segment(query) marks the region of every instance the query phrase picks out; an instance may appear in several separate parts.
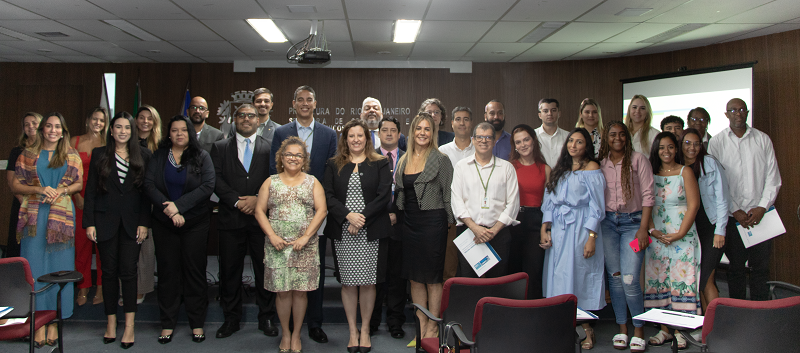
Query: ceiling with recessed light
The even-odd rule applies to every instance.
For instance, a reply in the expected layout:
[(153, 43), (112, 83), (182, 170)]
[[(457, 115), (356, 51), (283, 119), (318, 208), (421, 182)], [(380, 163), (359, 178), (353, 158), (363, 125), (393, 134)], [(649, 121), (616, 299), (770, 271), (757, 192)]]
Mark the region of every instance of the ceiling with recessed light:
[[(52, 0), (0, 0), (0, 62), (132, 62), (227, 63), (284, 59), (289, 46), (307, 38), (312, 20), (322, 20), (320, 26), (335, 61), (432, 61), (521, 62), (604, 58), (666, 52), (800, 29), (800, 1), (796, 0), (53, 0)], [(271, 18), (290, 41), (284, 43), (267, 43), (245, 22), (247, 18)], [(396, 19), (423, 20), (415, 43), (392, 43), (392, 25)]]

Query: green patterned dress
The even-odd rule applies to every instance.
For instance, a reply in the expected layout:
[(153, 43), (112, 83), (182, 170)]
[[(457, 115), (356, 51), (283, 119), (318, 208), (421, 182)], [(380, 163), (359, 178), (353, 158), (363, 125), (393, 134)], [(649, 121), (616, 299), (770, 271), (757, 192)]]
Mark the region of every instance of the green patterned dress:
[[(319, 274), (318, 236), (312, 236), (305, 247), (299, 251), (295, 251), (291, 245), (278, 252), (271, 244), (267, 237), (265, 244), (265, 260), (264, 285), (267, 290), (272, 292), (299, 291), (312, 291), (318, 288)], [(300, 185), (290, 187), (283, 183), (278, 174), (270, 176), (271, 184), (269, 190), (268, 210), (270, 223), (276, 234), (288, 242), (294, 241), (303, 235), (315, 214), (314, 204), (313, 189), (316, 179), (309, 174)]]
[[(701, 250), (694, 223), (687, 234), (679, 240), (667, 245), (654, 240), (647, 249), (645, 257), (645, 308), (655, 308), (685, 312), (693, 314), (701, 314), (701, 309), (698, 290), (698, 281), (700, 277), (700, 266)], [(654, 175), (655, 201), (655, 207), (653, 211), (653, 217), (655, 228), (665, 234), (676, 233), (680, 228), (688, 207), (682, 174), (683, 167), (678, 175), (665, 177)]]

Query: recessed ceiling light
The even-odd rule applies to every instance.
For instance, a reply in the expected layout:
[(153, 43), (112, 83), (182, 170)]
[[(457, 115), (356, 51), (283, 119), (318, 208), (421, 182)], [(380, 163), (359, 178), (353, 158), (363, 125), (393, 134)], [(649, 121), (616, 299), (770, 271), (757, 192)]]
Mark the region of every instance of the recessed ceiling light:
[(421, 21), (417, 20), (397, 20), (394, 25), (394, 34), (393, 41), (396, 43), (413, 43), (418, 35), (421, 24)]
[(502, 54), (506, 54), (506, 51), (502, 51), (503, 50), (499, 51), (493, 51), (490, 53), (494, 54), (498, 54), (498, 55)]
[(643, 15), (653, 10), (652, 8), (625, 8), (625, 9), (615, 14), (616, 16), (635, 17)]
[(391, 54), (391, 52), (389, 51), (378, 51), (377, 54), (386, 55)]
[(253, 29), (257, 31), (267, 42), (274, 43), (283, 43), (287, 41), (286, 37), (283, 34), (280, 30), (271, 19), (247, 19), (247, 21)]
[(260, 52), (271, 53), (276, 51), (273, 49), (263, 49), (259, 51), (262, 51)]
[(42, 52), (47, 53), (52, 52), (52, 50), (48, 49), (37, 49), (38, 52)]
[(141, 40), (146, 41), (162, 41), (160, 39), (134, 25), (131, 23), (124, 20), (104, 20), (102, 21), (124, 32)]
[(521, 43), (536, 43), (544, 39), (552, 34), (558, 30), (566, 24), (566, 22), (545, 22), (520, 40), (518, 41)]
[(147, 52), (155, 54), (161, 53), (161, 51), (156, 49), (152, 49), (154, 50), (147, 50)]

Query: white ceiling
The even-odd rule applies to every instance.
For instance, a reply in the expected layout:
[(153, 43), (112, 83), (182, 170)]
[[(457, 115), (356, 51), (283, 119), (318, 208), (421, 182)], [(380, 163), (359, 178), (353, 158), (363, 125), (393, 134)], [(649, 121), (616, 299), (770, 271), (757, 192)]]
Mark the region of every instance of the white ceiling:
[[(603, 58), (665, 52), (800, 29), (800, 0), (391, 0), (0, 0), (0, 62), (196, 62), (231, 63), (235, 61), (283, 60), (289, 47), (307, 36), (313, 19), (324, 20), (324, 32), (335, 60), (522, 62)], [(272, 18), (289, 39), (289, 43), (269, 44), (245, 23), (245, 18)], [(391, 42), (392, 24), (395, 19), (418, 19), (423, 21), (416, 44), (398, 44)], [(101, 20), (124, 20), (155, 37), (160, 41), (144, 41), (107, 24)], [(646, 39), (689, 23), (705, 26), (658, 43), (639, 43)], [(554, 21), (564, 25), (535, 43), (522, 42), (529, 33), (547, 29)], [(639, 16), (616, 16), (625, 8), (653, 10)], [(313, 6), (314, 12), (290, 12), (289, 5)], [(37, 32), (61, 32), (68, 37), (43, 37)]]

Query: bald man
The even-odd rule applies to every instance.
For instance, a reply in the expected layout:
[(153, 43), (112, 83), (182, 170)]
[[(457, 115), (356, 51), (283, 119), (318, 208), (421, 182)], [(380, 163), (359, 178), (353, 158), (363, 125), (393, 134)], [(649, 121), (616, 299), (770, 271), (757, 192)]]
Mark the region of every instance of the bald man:
[[(220, 130), (207, 124), (205, 122), (209, 115), (209, 107), (207, 102), (203, 97), (197, 96), (192, 99), (190, 105), (187, 109), (186, 114), (193, 123), (198, 140), (203, 149), (210, 153), (212, 147), (215, 142), (223, 139), (224, 135)], [(166, 132), (168, 137), (169, 131)]]

